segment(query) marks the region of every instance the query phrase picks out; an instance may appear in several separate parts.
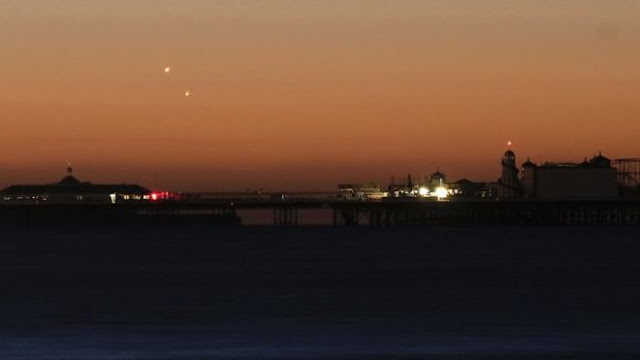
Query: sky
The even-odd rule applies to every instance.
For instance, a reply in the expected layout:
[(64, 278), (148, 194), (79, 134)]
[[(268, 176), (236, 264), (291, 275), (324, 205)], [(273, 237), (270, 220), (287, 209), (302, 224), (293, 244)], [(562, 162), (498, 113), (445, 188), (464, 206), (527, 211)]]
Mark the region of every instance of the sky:
[(377, 182), (384, 187), (391, 176), (425, 176), (439, 169), (451, 180), (493, 181), (500, 176), (500, 159), (510, 140), (518, 162), (581, 161), (599, 151), (610, 158), (640, 157), (640, 0), (481, 0), (79, 0), (0, 0), (0, 188), (16, 183), (49, 183), (62, 178), (69, 161), (78, 179), (98, 183), (136, 183), (158, 190), (188, 191), (301, 190), (334, 190), (337, 183)]

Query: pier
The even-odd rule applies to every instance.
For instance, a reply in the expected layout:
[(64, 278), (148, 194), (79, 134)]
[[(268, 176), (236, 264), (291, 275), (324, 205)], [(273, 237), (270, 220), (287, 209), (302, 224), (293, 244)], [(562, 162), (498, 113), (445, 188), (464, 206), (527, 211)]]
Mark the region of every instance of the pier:
[(307, 209), (324, 209), (332, 215), (327, 225), (340, 226), (367, 226), (375, 228), (413, 226), (576, 226), (603, 225), (640, 225), (640, 201), (635, 200), (621, 201), (380, 201), (316, 200), (251, 200), (230, 202), (217, 200), (195, 201), (174, 201), (120, 205), (86, 204), (0, 205), (0, 224), (5, 227), (20, 228), (70, 226), (82, 227), (101, 226), (173, 226), (241, 224), (242, 220), (237, 210), (261, 210), (272, 213), (272, 225), (278, 227), (300, 226), (299, 211)]
[(524, 225), (533, 226), (584, 225), (640, 225), (640, 201), (580, 202), (496, 201), (493, 202), (387, 202), (351, 204), (347, 203), (337, 203), (332, 205), (334, 210), (334, 225), (345, 226), (367, 225), (373, 227), (422, 226), (506, 226)]

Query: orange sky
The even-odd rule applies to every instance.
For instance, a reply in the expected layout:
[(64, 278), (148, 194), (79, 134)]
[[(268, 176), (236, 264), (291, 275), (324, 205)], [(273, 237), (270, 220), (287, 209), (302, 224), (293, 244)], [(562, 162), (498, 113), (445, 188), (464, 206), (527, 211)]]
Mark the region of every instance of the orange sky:
[(495, 180), (499, 175), (499, 160), (509, 139), (520, 161), (579, 161), (599, 150), (609, 157), (640, 157), (640, 2), (633, 0), (502, 1), (408, 0), (206, 0), (194, 1), (0, 0), (0, 188), (13, 183), (52, 182), (63, 176), (67, 161), (73, 163), (78, 178), (94, 182), (132, 182), (174, 190), (242, 190), (246, 188), (332, 190), (338, 182), (388, 181), (389, 176), (425, 175), (439, 167), (453, 180), (465, 177), (477, 180)]

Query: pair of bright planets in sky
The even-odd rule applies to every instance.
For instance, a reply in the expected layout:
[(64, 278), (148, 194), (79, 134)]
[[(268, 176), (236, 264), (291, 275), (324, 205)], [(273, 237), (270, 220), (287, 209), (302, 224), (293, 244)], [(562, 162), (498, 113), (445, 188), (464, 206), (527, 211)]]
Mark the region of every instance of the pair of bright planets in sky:
[[(164, 69), (164, 73), (168, 73), (167, 74), (171, 72), (171, 66), (166, 66)], [(185, 93), (184, 94), (185, 97), (188, 97), (192, 94), (191, 93), (190, 89), (186, 89)], [(511, 141), (508, 141), (507, 144), (508, 147), (511, 147), (512, 143)]]
[[(166, 66), (164, 69), (164, 73), (168, 73), (167, 74), (171, 72), (171, 66)], [(191, 94), (191, 93), (190, 89), (186, 89), (184, 95), (185, 97), (189, 97)]]

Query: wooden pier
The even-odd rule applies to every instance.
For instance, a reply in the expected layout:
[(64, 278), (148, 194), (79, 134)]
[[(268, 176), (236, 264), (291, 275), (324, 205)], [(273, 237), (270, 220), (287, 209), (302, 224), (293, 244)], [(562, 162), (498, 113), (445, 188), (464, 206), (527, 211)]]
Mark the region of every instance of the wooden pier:
[(239, 202), (213, 201), (198, 202), (180, 201), (113, 205), (109, 204), (74, 204), (0, 205), (0, 226), (23, 228), (46, 226), (172, 226), (240, 224), (241, 220), (236, 211), (242, 209), (266, 210), (273, 212), (273, 226), (286, 227), (299, 226), (299, 211), (303, 209), (325, 209), (332, 212), (332, 226), (401, 227), (406, 226), (566, 226), (611, 225), (640, 225), (640, 201), (445, 201), (354, 201), (346, 200), (277, 201), (243, 201)]
[(346, 226), (367, 225), (373, 227), (417, 226), (424, 225), (451, 226), (509, 226), (518, 225), (541, 226), (576, 225), (640, 225), (640, 201), (585, 202), (581, 201), (567, 202), (507, 201), (495, 202), (385, 202), (352, 204), (344, 203), (333, 204), (335, 225)]

